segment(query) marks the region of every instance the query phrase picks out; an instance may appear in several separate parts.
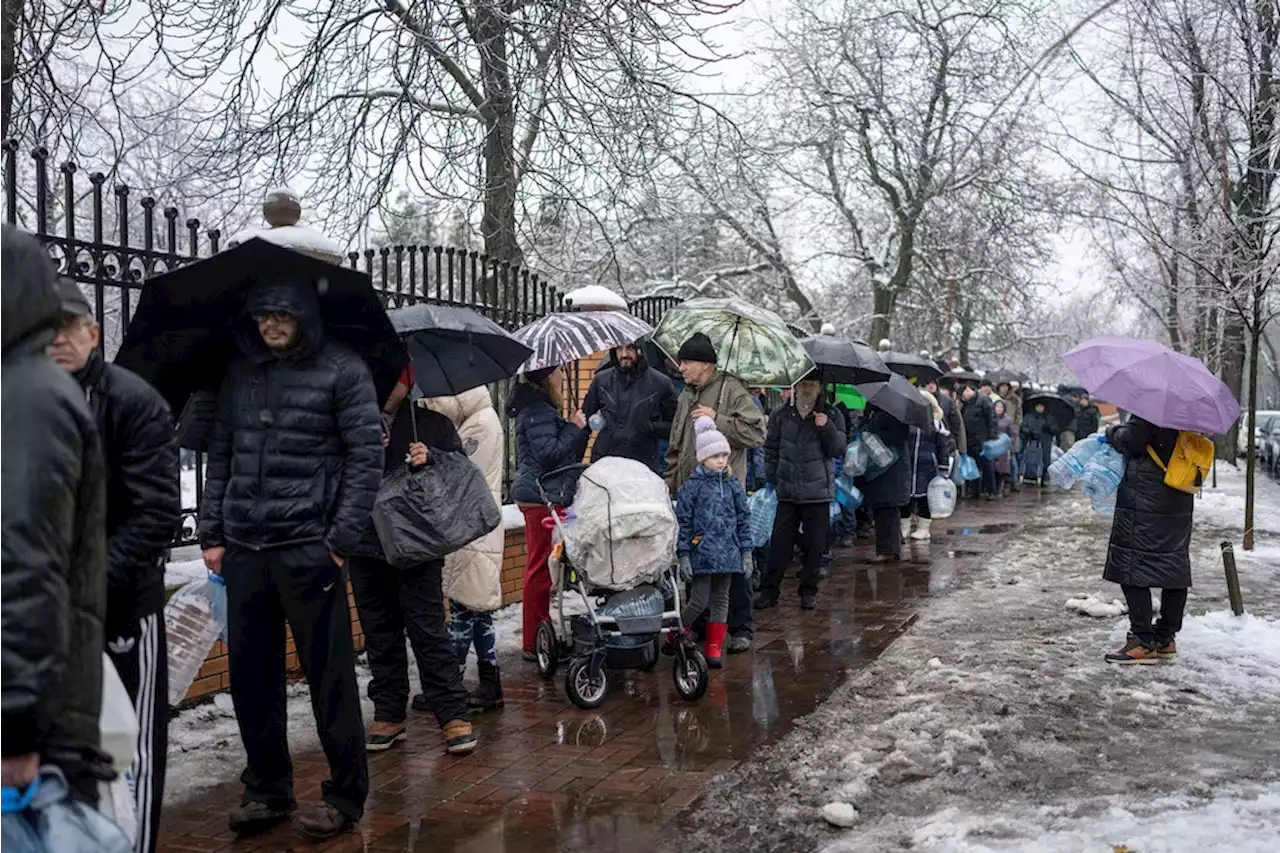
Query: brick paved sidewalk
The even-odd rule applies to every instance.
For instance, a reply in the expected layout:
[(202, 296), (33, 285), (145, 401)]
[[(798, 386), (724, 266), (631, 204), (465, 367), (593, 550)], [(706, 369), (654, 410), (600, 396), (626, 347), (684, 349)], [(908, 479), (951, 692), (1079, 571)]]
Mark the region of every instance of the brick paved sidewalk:
[[(800, 612), (792, 578), (785, 583), (781, 607), (759, 614), (754, 652), (726, 658), (726, 668), (713, 673), (709, 694), (696, 704), (681, 702), (672, 685), (670, 664), (664, 659), (653, 673), (612, 674), (609, 697), (598, 711), (578, 711), (565, 698), (562, 676), (547, 684), (538, 679), (530, 664), (504, 660), (505, 711), (476, 717), (481, 747), (471, 757), (447, 758), (433, 717), (411, 714), (408, 740), (400, 748), (370, 757), (371, 795), (359, 831), (318, 846), (305, 841), (286, 826), (259, 837), (237, 842), (226, 828), (226, 813), (239, 802), (240, 786), (233, 781), (165, 813), (160, 851), (414, 851), (486, 853), (493, 851), (591, 850), (595, 853), (662, 850), (663, 831), (694, 803), (708, 781), (784, 733), (834, 691), (850, 672), (874, 660), (913, 620), (918, 608), (987, 554), (1041, 498), (1027, 493), (994, 505), (963, 505), (931, 543), (913, 544), (906, 553), (913, 561), (885, 569), (868, 565), (869, 543), (837, 552), (815, 612)], [(316, 802), (327, 767), (319, 753), (294, 757), (298, 802)]]

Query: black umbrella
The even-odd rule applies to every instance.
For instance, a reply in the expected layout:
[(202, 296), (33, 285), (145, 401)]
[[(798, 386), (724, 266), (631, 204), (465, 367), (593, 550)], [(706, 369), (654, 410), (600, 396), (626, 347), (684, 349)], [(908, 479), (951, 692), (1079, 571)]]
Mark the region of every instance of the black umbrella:
[(1051, 392), (1036, 392), (1024, 398), (1024, 418), (1027, 413), (1034, 411), (1036, 404), (1043, 404), (1050, 423), (1056, 434), (1065, 430), (1075, 418), (1075, 411), (1071, 403), (1060, 396)]
[(934, 424), (931, 409), (928, 402), (910, 382), (899, 374), (893, 373), (887, 381), (859, 385), (858, 389), (866, 399), (868, 405), (884, 412), (905, 425), (928, 429)]
[(936, 363), (929, 359), (909, 353), (895, 352), (888, 352), (883, 355), (884, 362), (893, 372), (922, 383), (938, 379), (942, 374)]
[(1058, 393), (1065, 396), (1076, 397), (1089, 394), (1089, 390), (1081, 386), (1074, 386), (1067, 384), (1060, 384), (1058, 387)]
[(450, 396), (513, 376), (532, 353), (531, 349), (517, 340), (496, 323), (470, 308), (421, 304), (417, 304), (387, 312), (395, 330), (405, 338), (413, 364), (415, 384), (425, 397)]
[(410, 359), (370, 281), (369, 276), (354, 269), (334, 265), (255, 237), (212, 257), (148, 278), (115, 361), (151, 383), (165, 398), (175, 413), (182, 413), (192, 393), (220, 387), (229, 361), (238, 353), (234, 337), (236, 327), (251, 322), (244, 312), (245, 300), (255, 283), (276, 279), (314, 282), (326, 336), (349, 346), (362, 356), (372, 372), (379, 401), (385, 400)]
[(801, 339), (801, 343), (816, 366), (822, 370), (824, 381), (841, 385), (853, 385), (887, 381), (892, 373), (876, 352), (864, 342), (845, 340), (834, 336), (822, 334)]

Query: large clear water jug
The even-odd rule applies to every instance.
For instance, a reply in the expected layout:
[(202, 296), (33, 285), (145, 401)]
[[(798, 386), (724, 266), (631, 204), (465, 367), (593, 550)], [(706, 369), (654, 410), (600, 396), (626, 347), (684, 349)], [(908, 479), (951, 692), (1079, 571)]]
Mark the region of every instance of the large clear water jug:
[(930, 514), (933, 519), (944, 519), (950, 517), (954, 511), (956, 499), (956, 486), (954, 482), (938, 474), (930, 483), (927, 489), (927, 500)]
[(213, 644), (224, 629), (224, 625), (215, 613), (209, 590), (210, 583), (202, 578), (191, 581), (175, 592), (166, 605), (164, 611), (169, 670), (169, 704), (174, 707), (181, 702), (194, 681)]

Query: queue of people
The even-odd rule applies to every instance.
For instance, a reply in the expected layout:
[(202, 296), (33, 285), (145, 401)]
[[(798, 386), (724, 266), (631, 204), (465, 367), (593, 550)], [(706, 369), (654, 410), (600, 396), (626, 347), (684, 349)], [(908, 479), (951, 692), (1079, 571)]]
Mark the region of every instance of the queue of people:
[[(230, 690), (246, 755), (241, 803), (228, 818), (236, 835), (253, 835), (294, 816), (297, 806), (286, 727), (286, 626), (291, 630), (329, 770), (320, 802), (295, 816), (296, 829), (313, 840), (330, 839), (361, 821), (369, 791), (368, 757), (405, 741), (408, 708), (434, 715), (446, 753), (465, 756), (479, 746), (471, 715), (505, 706), (492, 614), (501, 604), (502, 530), (492, 530), (442, 558), (394, 565), (371, 518), (381, 489), (407, 471), (423, 469), (440, 453), (472, 459), (495, 501), (500, 500), (504, 434), (489, 391), (482, 386), (453, 396), (414, 399), (411, 367), (381, 395), (366, 358), (329, 334), (312, 281), (267, 276), (250, 289), (230, 331), (235, 347), (221, 378), (198, 529), (204, 563), (226, 586)], [(639, 341), (615, 347), (579, 409), (566, 416), (563, 368), (534, 369), (519, 377), (507, 403), (516, 460), (511, 496), (524, 517), (526, 549), (522, 614), (525, 658), (535, 660), (534, 635), (550, 609), (551, 516), (570, 507), (584, 457), (626, 456), (662, 473), (677, 508), (677, 564), (690, 589), (681, 618), (703, 636), (709, 665), (751, 649), (754, 611), (777, 606), (787, 570), (799, 550), (798, 605), (814, 610), (832, 545), (874, 531), (876, 564), (898, 561), (905, 541), (932, 538), (927, 486), (939, 474), (950, 475), (964, 450), (981, 466), (976, 497), (994, 501), (1023, 482), (1042, 483), (1054, 450), (1098, 429), (1098, 409), (1086, 398), (1071, 404), (1071, 424), (1054, 417), (1043, 397), (1024, 396), (1017, 383), (925, 381), (919, 390), (929, 409), (926, 421), (908, 424), (871, 403), (861, 414), (833, 401), (821, 368), (803, 376), (777, 407), (723, 368), (712, 340), (695, 332), (679, 348), (672, 373), (647, 364)], [(103, 360), (94, 312), (73, 281), (56, 282), (42, 246), (8, 226), (3, 230), (4, 393), (4, 786), (29, 790), (49, 769), (82, 807), (97, 807), (101, 783), (115, 777), (98, 735), (104, 665), (119, 673), (140, 726), (131, 775), (138, 830), (125, 848), (104, 828), (102, 850), (154, 851), (165, 777), (166, 690), (163, 561), (181, 513), (176, 432), (167, 400), (139, 376)], [(1128, 461), (1105, 573), (1129, 599), (1134, 632), (1113, 663), (1171, 658), (1190, 576), (1187, 550), (1192, 503), (1160, 490), (1180, 435), (1136, 418), (1107, 436)], [(894, 456), (878, 476), (853, 478), (865, 499), (861, 514), (830, 513), (849, 442), (857, 435), (875, 436)], [(374, 714), (367, 728), (361, 711), (346, 591), (349, 579), (364, 630)], [(747, 491), (773, 486), (778, 506), (769, 543), (760, 549), (752, 534)], [(474, 648), (481, 679), (471, 695), (463, 687), (462, 669)], [(1010, 439), (1007, 454), (988, 460), (981, 451), (1000, 434)], [(1152, 624), (1149, 587), (1165, 589), (1161, 619)], [(416, 664), (421, 691), (413, 696), (406, 639)], [(1174, 539), (1154, 518), (1180, 518)]]

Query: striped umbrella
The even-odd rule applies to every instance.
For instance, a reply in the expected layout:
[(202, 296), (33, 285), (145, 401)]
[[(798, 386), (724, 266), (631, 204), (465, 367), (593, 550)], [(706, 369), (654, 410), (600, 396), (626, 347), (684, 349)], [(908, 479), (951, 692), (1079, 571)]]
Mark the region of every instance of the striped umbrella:
[(514, 337), (534, 352), (524, 364), (521, 371), (529, 372), (568, 364), (590, 355), (620, 346), (633, 344), (653, 334), (653, 328), (643, 321), (628, 313), (620, 311), (553, 312), (516, 331)]

